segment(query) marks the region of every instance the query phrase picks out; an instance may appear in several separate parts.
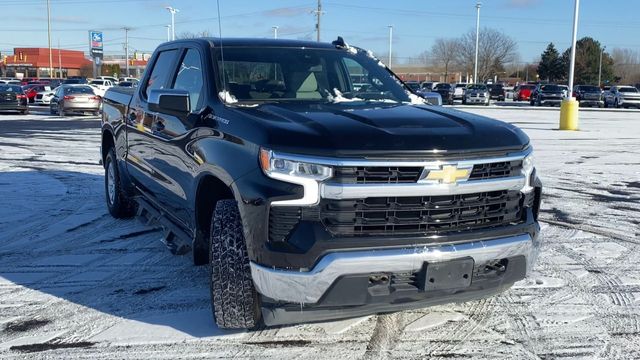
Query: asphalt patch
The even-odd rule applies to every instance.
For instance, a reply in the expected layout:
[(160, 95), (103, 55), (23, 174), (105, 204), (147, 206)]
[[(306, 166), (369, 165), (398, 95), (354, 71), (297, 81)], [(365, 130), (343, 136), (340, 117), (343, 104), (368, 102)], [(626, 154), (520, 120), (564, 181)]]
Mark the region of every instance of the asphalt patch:
[(5, 325), (4, 330), (6, 332), (14, 333), (19, 332), (24, 332), (42, 327), (50, 323), (52, 320), (44, 319), (31, 319), (24, 321), (19, 321), (11, 322)]
[(51, 350), (71, 348), (85, 348), (90, 347), (96, 344), (95, 342), (91, 342), (81, 341), (82, 342), (59, 343), (42, 343), (23, 345), (19, 345), (10, 347), (10, 350), (27, 353), (41, 352)]

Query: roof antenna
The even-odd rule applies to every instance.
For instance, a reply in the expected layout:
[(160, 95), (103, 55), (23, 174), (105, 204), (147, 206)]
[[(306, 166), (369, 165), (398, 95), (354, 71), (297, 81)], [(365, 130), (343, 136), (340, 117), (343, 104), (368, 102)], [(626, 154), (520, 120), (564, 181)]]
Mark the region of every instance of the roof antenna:
[(221, 54), (221, 64), (222, 70), (221, 79), (223, 94), (223, 101), (227, 102), (226, 101), (230, 94), (228, 94), (226, 87), (226, 82), (225, 80), (226, 76), (224, 56), (222, 35), (221, 28), (221, 20), (220, 5), (220, 1), (218, 0), (217, 1), (218, 22), (219, 28), (220, 50)]

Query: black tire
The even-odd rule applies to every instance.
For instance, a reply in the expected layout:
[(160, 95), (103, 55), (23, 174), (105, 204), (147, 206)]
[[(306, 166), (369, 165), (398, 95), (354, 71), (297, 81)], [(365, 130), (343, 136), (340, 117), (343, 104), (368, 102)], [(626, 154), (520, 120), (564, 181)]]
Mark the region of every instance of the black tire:
[(21, 110), (20, 113), (22, 115), (27, 115), (29, 114), (29, 110), (27, 109), (25, 110)]
[(240, 214), (236, 202), (232, 200), (220, 200), (216, 204), (211, 223), (210, 256), (210, 287), (213, 316), (218, 327), (228, 329), (251, 329), (260, 325), (261, 319), (259, 296), (254, 288)]
[(604, 101), (604, 105), (603, 103), (604, 108), (608, 108), (609, 106), (607, 101), (605, 99)]
[[(105, 198), (109, 213), (115, 218), (125, 218), (132, 217), (135, 213), (136, 208), (134, 200), (125, 192), (119, 172), (114, 148), (111, 147), (105, 159)], [(110, 193), (110, 186), (114, 186), (111, 190), (114, 193)]]
[(614, 102), (614, 107), (616, 108), (620, 108), (620, 105), (617, 99), (615, 99)]

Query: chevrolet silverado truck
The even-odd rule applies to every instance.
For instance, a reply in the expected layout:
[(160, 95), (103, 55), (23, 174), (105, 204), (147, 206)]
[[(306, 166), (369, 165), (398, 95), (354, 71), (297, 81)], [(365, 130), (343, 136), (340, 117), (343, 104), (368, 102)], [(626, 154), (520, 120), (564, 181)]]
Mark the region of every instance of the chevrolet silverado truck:
[[(525, 277), (535, 264), (541, 241), (538, 217), (542, 185), (536, 174), (529, 137), (513, 125), (459, 111), (426, 104), (370, 52), (346, 44), (341, 38), (331, 43), (262, 39), (202, 39), (165, 42), (155, 51), (138, 89), (109, 89), (104, 96), (101, 151), (108, 211), (116, 218), (137, 216), (153, 220), (165, 230), (164, 242), (175, 254), (192, 254), (195, 265), (208, 264), (211, 273), (203, 286), (209, 286), (214, 321), (220, 328), (247, 328), (352, 317), (477, 299), (497, 294)], [(355, 82), (367, 82), (356, 89)]]

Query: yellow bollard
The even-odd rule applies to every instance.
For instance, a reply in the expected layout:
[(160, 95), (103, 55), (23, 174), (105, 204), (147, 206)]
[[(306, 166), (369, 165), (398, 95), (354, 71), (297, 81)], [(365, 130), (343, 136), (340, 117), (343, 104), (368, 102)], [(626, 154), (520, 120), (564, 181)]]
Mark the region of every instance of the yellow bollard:
[(578, 116), (579, 102), (575, 98), (571, 97), (562, 100), (561, 105), (559, 130), (578, 130), (578, 125), (579, 121)]

